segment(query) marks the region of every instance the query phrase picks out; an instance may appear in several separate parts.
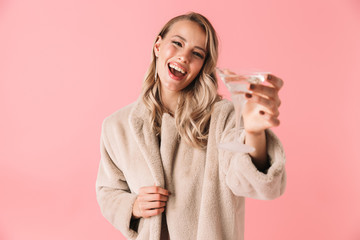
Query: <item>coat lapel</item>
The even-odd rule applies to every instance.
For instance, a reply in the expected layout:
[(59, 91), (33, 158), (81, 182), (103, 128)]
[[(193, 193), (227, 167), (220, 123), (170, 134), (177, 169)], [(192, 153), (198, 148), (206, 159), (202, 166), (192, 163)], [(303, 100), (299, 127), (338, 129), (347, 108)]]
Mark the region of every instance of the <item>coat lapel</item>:
[(147, 163), (151, 173), (154, 179), (154, 183), (157, 186), (164, 187), (165, 183), (164, 178), (164, 173), (160, 153), (158, 140), (148, 120), (151, 113), (146, 107), (141, 98), (139, 98), (131, 112), (129, 117), (129, 121), (130, 127), (134, 135), (136, 141), (144, 158)]
[(160, 150), (165, 180), (166, 185), (166, 189), (172, 192), (173, 191), (172, 187), (173, 187), (172, 177), (174, 162), (176, 158), (176, 154), (179, 146), (179, 135), (176, 129), (175, 119), (168, 114), (166, 112), (163, 116), (161, 128), (161, 143)]
[[(136, 103), (130, 114), (129, 119), (129, 124), (132, 132), (146, 162), (154, 179), (154, 184), (163, 188), (165, 187), (165, 183), (164, 174), (160, 153), (158, 140), (149, 122), (150, 111), (148, 110), (140, 97)], [(148, 240), (156, 240), (160, 239), (161, 229), (162, 215), (160, 214), (146, 219), (144, 220), (149, 222), (150, 231)]]

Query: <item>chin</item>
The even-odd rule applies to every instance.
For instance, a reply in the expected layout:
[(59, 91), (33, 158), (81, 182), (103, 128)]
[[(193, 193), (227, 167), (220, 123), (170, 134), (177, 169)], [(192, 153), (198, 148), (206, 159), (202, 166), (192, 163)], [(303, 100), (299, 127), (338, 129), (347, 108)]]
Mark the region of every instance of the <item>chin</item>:
[(165, 85), (165, 88), (170, 91), (177, 92), (181, 91), (183, 88), (178, 86)]

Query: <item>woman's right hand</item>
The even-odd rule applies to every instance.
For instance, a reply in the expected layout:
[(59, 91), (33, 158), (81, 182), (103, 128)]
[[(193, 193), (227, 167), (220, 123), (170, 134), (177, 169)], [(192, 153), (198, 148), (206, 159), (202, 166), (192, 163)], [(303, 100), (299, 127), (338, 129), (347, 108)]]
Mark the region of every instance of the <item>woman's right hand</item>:
[(146, 218), (160, 214), (165, 211), (166, 200), (167, 202), (169, 194), (168, 190), (162, 188), (157, 186), (147, 186), (149, 187), (144, 187), (140, 188), (139, 193), (136, 200), (135, 201), (132, 212), (133, 218), (137, 219), (142, 217)]

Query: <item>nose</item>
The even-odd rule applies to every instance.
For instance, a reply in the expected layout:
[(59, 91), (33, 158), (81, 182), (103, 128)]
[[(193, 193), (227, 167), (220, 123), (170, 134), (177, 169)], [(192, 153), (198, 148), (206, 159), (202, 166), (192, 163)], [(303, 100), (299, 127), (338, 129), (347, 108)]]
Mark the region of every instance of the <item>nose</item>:
[(179, 61), (183, 62), (184, 63), (188, 63), (190, 61), (190, 57), (191, 55), (190, 51), (184, 50), (180, 52), (178, 56)]

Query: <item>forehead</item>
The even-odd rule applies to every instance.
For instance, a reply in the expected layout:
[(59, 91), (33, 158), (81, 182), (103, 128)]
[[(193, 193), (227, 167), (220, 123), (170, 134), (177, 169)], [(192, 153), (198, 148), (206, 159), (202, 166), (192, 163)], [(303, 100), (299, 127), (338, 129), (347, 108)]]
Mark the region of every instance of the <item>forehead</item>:
[(201, 26), (197, 23), (192, 21), (186, 20), (181, 20), (177, 22), (176, 22), (170, 27), (169, 32), (168, 32), (166, 37), (173, 37), (177, 35), (182, 37), (186, 39), (186, 41), (202, 47), (205, 48), (206, 36), (205, 32)]

